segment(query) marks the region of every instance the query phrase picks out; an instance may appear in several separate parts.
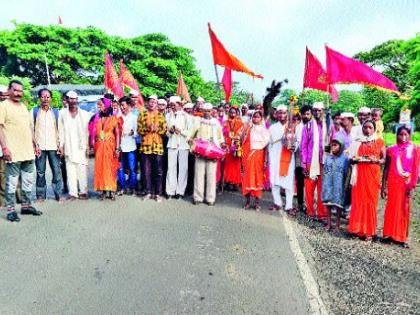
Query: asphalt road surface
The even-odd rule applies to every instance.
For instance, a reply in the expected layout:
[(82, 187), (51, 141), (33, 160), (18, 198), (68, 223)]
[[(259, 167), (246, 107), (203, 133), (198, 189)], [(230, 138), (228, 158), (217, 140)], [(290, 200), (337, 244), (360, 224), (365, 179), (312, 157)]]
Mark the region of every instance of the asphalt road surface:
[(214, 208), (203, 205), (194, 206), (189, 202), (182, 200), (165, 201), (160, 204), (153, 201), (143, 201), (136, 197), (126, 196), (118, 198), (116, 202), (95, 200), (67, 202), (63, 206), (51, 200), (37, 207), (45, 213), (40, 217), (21, 216), (21, 223), (10, 223), (5, 220), (5, 211), (1, 211), (0, 228), (0, 302), (0, 314), (245, 314), (310, 314), (310, 309), (306, 292), (279, 215), (240, 209), (241, 200), (238, 195), (224, 194)]

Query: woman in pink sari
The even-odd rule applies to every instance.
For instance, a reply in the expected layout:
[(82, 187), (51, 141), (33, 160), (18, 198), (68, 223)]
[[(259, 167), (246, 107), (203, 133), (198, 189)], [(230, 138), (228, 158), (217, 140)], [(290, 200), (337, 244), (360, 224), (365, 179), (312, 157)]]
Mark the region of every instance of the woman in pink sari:
[(402, 126), (397, 129), (397, 144), (392, 146), (387, 149), (386, 160), (381, 192), (381, 197), (387, 199), (384, 215), (384, 221), (383, 234), (384, 240), (390, 240), (398, 243), (403, 247), (408, 248), (407, 238), (408, 238), (412, 196), (417, 183), (419, 172), (420, 152), (418, 147), (410, 141), (410, 127)]

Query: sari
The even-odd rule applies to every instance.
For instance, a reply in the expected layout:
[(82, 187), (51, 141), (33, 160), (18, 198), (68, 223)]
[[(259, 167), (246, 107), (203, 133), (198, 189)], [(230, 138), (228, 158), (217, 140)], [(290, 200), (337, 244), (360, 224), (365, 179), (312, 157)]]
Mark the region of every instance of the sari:
[[(379, 194), (381, 186), (381, 167), (379, 164), (367, 163), (359, 163), (353, 166), (352, 176), (354, 175), (351, 199), (351, 209), (348, 228), (349, 232), (356, 235), (370, 237), (376, 235), (377, 219), (377, 210)], [(370, 141), (358, 142), (353, 143), (350, 149), (351, 153), (351, 157), (360, 157), (367, 156), (371, 158), (380, 159), (381, 152), (384, 147), (384, 142), (381, 138)]]
[(268, 145), (270, 136), (269, 132), (264, 125), (252, 125), (246, 128), (243, 144), (243, 153), (242, 164), (244, 172), (242, 180), (242, 194), (245, 196), (250, 195), (257, 198), (261, 198), (263, 191), (266, 178), (264, 170), (264, 166), (266, 157), (265, 147)]
[(238, 117), (233, 119), (229, 119), (225, 122), (223, 130), (226, 144), (228, 149), (228, 152), (225, 157), (224, 164), (224, 182), (237, 185), (241, 184), (241, 158), (234, 155), (237, 148), (232, 139), (234, 137), (238, 137), (239, 131), (243, 126), (242, 120)]
[(387, 180), (387, 185), (388, 195), (384, 215), (383, 237), (388, 237), (399, 242), (406, 243), (408, 235), (411, 209), (411, 198), (406, 194), (407, 190), (415, 189), (417, 182), (419, 170), (420, 154), (420, 149), (415, 145), (411, 143), (399, 144), (389, 147), (387, 151), (387, 157), (389, 161), (389, 168)]
[(116, 140), (114, 130), (115, 128), (119, 128), (119, 119), (115, 116), (110, 116), (105, 119), (104, 124), (100, 118), (97, 122), (95, 133), (96, 139), (94, 148), (95, 152), (95, 166), (94, 187), (95, 191), (116, 191), (117, 187), (117, 171), (119, 167), (119, 163), (118, 159), (115, 155), (116, 145)]

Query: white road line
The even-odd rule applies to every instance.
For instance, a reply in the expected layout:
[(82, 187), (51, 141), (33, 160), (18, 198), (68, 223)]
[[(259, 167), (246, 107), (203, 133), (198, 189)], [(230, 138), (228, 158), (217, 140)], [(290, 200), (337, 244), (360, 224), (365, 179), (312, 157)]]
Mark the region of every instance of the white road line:
[(327, 315), (328, 312), (322, 300), (319, 292), (319, 288), (316, 282), (305, 258), (302, 252), (291, 221), (283, 214), (281, 217), (282, 222), (289, 240), (290, 247), (295, 257), (298, 268), (304, 284), (306, 289), (312, 314), (321, 315)]

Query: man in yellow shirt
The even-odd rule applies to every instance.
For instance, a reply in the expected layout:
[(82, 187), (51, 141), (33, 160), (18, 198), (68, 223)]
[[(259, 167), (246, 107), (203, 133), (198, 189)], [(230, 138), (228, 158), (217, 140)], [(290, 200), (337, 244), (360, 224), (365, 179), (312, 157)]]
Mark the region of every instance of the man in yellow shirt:
[(9, 99), (5, 100), (0, 108), (0, 143), (3, 153), (3, 157), (6, 162), (6, 192), (5, 196), (7, 211), (7, 220), (14, 222), (19, 222), (20, 220), (15, 210), (16, 199), (15, 195), (19, 177), (21, 175), (22, 185), (22, 198), (21, 215), (27, 214), (39, 216), (43, 213), (35, 209), (31, 204), (31, 194), (34, 176), (34, 162), (35, 154), (39, 155), (39, 149), (35, 143), (31, 126), (31, 118), (29, 112), (26, 107), (21, 101), (23, 94), (23, 85), (20, 81), (12, 80), (9, 84)]
[(377, 138), (383, 139), (384, 124), (381, 118), (383, 112), (382, 109), (378, 108), (374, 108), (372, 111), (372, 118), (375, 122), (376, 126), (376, 134)]

